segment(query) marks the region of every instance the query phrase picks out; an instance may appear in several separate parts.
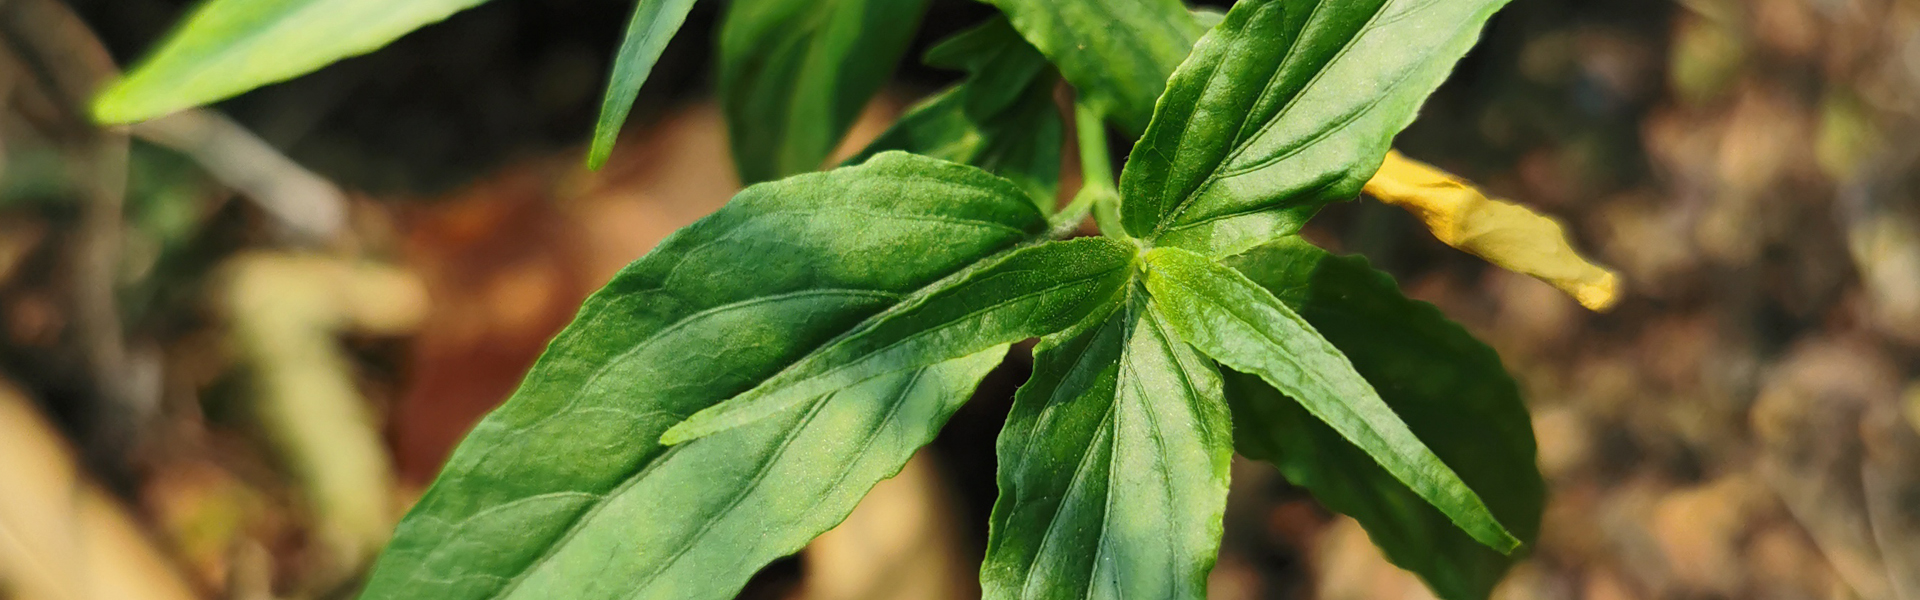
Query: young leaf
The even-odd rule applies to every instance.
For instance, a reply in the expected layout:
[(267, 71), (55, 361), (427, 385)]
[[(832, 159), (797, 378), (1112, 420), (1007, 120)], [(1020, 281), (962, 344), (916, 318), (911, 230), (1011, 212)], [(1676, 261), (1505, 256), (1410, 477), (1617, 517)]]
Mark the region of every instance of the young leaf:
[(694, 415), (664, 432), (661, 443), (676, 444), (756, 421), (794, 404), (877, 375), (927, 365), (978, 352), (986, 348), (1058, 332), (1077, 324), (1114, 298), (1129, 279), (1136, 253), (1132, 245), (1106, 238), (1092, 237), (1030, 246), (985, 263), (871, 319), (856, 330), (800, 360), (750, 391)]
[[(1494, 516), (1522, 541), (1530, 544), (1537, 535), (1544, 499), (1544, 484), (1535, 464), (1535, 444), (1530, 420), (1515, 383), (1506, 373), (1496, 353), (1430, 305), (1403, 297), (1390, 276), (1372, 269), (1360, 257), (1336, 257), (1298, 238), (1287, 238), (1229, 259), (1226, 263), (1276, 295), (1346, 355), (1411, 431), (1483, 499)], [(1420, 575), (1442, 599), (1485, 600), (1515, 559), (1480, 545), (1351, 443), (1256, 376), (1228, 372), (1226, 379), (1227, 398), (1232, 406), (1237, 449), (1243, 454), (1272, 462), (1295, 484), (1308, 488), (1327, 508), (1354, 517), (1393, 563)]]
[(719, 50), (719, 94), (728, 125), (736, 165), (743, 182), (754, 183), (819, 169), (903, 55), (925, 7), (926, 0), (734, 0), (724, 17)]
[(1507, 554), (1520, 544), (1501, 524), (1477, 495), (1409, 430), (1342, 353), (1292, 310), (1243, 275), (1194, 252), (1173, 248), (1156, 248), (1146, 254), (1146, 286), (1176, 332), (1207, 355), (1236, 371), (1256, 374), (1341, 434), (1481, 543)]
[(1079, 331), (1046, 338), (1035, 351), (1034, 376), (1019, 391), (998, 444), (1000, 497), (993, 510), (987, 555), (981, 571), (985, 599), (1111, 598), (1204, 599), (1206, 580), (1218, 553), (1232, 451), (1231, 426), (1221, 390), (1220, 374), (1208, 360), (1178, 338), (1135, 283), (1136, 290), (1106, 317)]
[(1056, 200), (1064, 126), (1053, 100), (1053, 87), (1058, 78), (1049, 70), (1045, 58), (1023, 40), (1003, 18), (998, 18), (959, 34), (928, 51), (925, 61), (932, 66), (962, 70), (969, 74), (965, 81), (913, 107), (851, 162), (858, 162), (880, 151), (900, 150), (976, 166), (1013, 181), (1028, 191), (1043, 212), (1051, 212)]
[(684, 22), (695, 0), (638, 0), (612, 68), (610, 80), (597, 121), (588, 160), (589, 169), (599, 170), (610, 155), (621, 128), (629, 114), (641, 88), (667, 44)]
[(1179, 0), (985, 0), (999, 7), (1020, 33), (1058, 68), (1063, 77), (1077, 89), (1084, 103), (1121, 125), (1129, 134), (1144, 131), (1154, 114), (1154, 101), (1166, 85), (1167, 76), (1186, 56), (1204, 30)]
[[(984, 366), (968, 361), (927, 371), (914, 383), (913, 369), (994, 350), (988, 344), (841, 389), (824, 390), (770, 421), (812, 419), (789, 440), (757, 426), (728, 432), (712, 442), (667, 449), (654, 441), (680, 419), (746, 391), (930, 285), (1045, 232), (1048, 224), (1014, 185), (974, 168), (892, 152), (860, 165), (751, 187), (711, 216), (674, 234), (587, 300), (575, 321), (555, 339), (511, 399), (476, 427), (399, 529), (373, 574), (365, 597), (467, 600), (513, 597), (570, 598), (676, 597), (737, 589), (754, 568), (839, 520), (865, 486), (893, 471), (950, 409), (948, 392), (936, 402), (919, 394), (968, 389)], [(701, 478), (726, 464), (763, 465), (769, 470), (742, 479)], [(873, 454), (846, 448), (873, 426)], [(735, 561), (713, 571), (700, 562), (712, 555)], [(893, 410), (915, 422), (873, 420)], [(609, 561), (622, 560), (620, 568), (584, 577)], [(833, 484), (841, 467), (870, 460)], [(759, 493), (779, 494), (775, 512)], [(716, 503), (721, 496), (741, 499), (735, 508)]]
[(123, 124), (154, 118), (187, 108), (228, 98), (256, 87), (302, 75), (340, 59), (372, 51), (413, 30), (479, 4), (486, 0), (207, 0), (165, 42), (121, 80), (107, 88), (93, 103), (94, 119), (106, 124)]
[(1121, 178), (1125, 227), (1134, 235), (1162, 246), (1177, 246), (1220, 258), (1293, 232), (1324, 203), (1353, 198), (1381, 163), (1392, 137), (1411, 121), (1418, 107), (1476, 40), (1481, 26), (1506, 0), (1243, 0), (1232, 7), (1223, 22), (1204, 37), (1170, 80), (1145, 134), (1137, 143)]

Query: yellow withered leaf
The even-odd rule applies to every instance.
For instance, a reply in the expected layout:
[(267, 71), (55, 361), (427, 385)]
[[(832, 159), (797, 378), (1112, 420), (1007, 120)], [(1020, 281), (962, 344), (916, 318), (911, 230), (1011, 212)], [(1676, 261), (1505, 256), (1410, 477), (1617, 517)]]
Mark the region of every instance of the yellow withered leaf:
[(1391, 151), (1375, 176), (1364, 187), (1366, 193), (1386, 203), (1401, 207), (1420, 219), (1438, 239), (1452, 247), (1476, 255), (1499, 267), (1538, 278), (1573, 296), (1582, 305), (1595, 312), (1609, 310), (1619, 299), (1618, 275), (1583, 258), (1573, 249), (1562, 226), (1555, 220), (1510, 202), (1489, 198), (1470, 184), (1433, 167)]

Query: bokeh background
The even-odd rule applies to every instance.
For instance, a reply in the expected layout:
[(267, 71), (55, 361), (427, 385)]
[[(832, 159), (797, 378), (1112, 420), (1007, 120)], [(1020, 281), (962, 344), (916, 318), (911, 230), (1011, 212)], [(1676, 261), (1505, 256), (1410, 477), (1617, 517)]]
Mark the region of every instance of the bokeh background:
[[(585, 140), (629, 3), (600, 0), (496, 0), (369, 55), (202, 110), (115, 132), (91, 128), (77, 108), (93, 88), (148, 49), (189, 6), (184, 0), (0, 0), (0, 600), (348, 598), (392, 525), (468, 427), (501, 400), (586, 294), (665, 235), (720, 206), (737, 188), (711, 89), (716, 3), (701, 3), (652, 76), (612, 163), (598, 174), (582, 169)], [(1541, 541), (1495, 593), (1509, 599), (1920, 599), (1920, 168), (1920, 2), (1909, 0), (1513, 0), (1397, 147), (1564, 221), (1582, 249), (1624, 274), (1626, 299), (1611, 313), (1591, 314), (1543, 283), (1495, 269), (1437, 243), (1405, 213), (1364, 200), (1331, 206), (1308, 230), (1316, 241), (1367, 257), (1496, 347), (1527, 393), (1550, 495)], [(1017, 351), (931, 447), (801, 555), (772, 564), (743, 593), (748, 598), (971, 598), (994, 493), (993, 439), (1027, 367)], [(1329, 514), (1263, 464), (1238, 463), (1213, 598), (1426, 599), (1418, 580), (1387, 565), (1354, 522)], [(965, 0), (935, 0), (908, 61), (853, 133), (849, 149), (878, 133), (904, 106), (957, 76), (917, 65), (917, 50), (988, 15), (991, 8)]]

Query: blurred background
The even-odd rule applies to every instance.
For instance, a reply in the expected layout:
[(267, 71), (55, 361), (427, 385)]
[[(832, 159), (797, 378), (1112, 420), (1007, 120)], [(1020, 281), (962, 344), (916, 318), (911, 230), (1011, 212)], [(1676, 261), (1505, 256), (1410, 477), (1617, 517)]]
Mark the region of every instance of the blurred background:
[[(189, 5), (185, 0), (0, 0), (0, 600), (349, 598), (388, 532), (467, 428), (505, 396), (586, 294), (665, 235), (719, 207), (736, 188), (710, 74), (717, 4), (700, 4), (651, 77), (612, 164), (595, 174), (581, 167), (605, 72), (632, 3), (600, 0), (495, 0), (373, 53), (218, 105), (123, 130), (97, 131), (76, 110), (93, 89), (154, 44)], [(1623, 273), (1628, 295), (1612, 313), (1591, 314), (1546, 285), (1444, 247), (1401, 211), (1363, 200), (1329, 207), (1308, 235), (1341, 251), (1361, 253), (1496, 347), (1527, 393), (1550, 495), (1541, 541), (1495, 595), (1507, 599), (1920, 599), (1920, 3), (1912, 0), (1515, 0), (1396, 146), (1566, 222), (1583, 250)], [(748, 598), (971, 598), (994, 493), (993, 441), (1027, 365), (1018, 351), (930, 447), (803, 554), (771, 565), (743, 593)], [(1265, 464), (1236, 463), (1224, 548), (1211, 585), (1213, 598), (1427, 599), (1418, 580), (1387, 565), (1354, 522), (1327, 513)], [(919, 49), (991, 14), (983, 3), (935, 0), (908, 61), (847, 142), (854, 150), (914, 100), (958, 76), (918, 65)]]

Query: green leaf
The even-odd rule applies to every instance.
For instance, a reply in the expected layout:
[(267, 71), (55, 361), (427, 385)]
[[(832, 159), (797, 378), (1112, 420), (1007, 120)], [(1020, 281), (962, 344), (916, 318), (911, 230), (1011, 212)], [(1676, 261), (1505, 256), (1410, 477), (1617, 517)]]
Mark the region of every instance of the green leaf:
[(94, 119), (107, 124), (133, 123), (227, 98), (252, 89), (308, 73), (337, 60), (375, 50), (413, 30), (479, 4), (486, 0), (209, 0), (197, 8), (159, 48), (94, 100)]
[(1128, 232), (1159, 245), (1183, 247), (1218, 258), (1294, 232), (1325, 203), (1353, 198), (1382, 162), (1393, 136), (1411, 122), (1420, 104), (1444, 80), (1455, 62), (1473, 45), (1483, 24), (1507, 0), (1243, 0), (1202, 40), (1170, 80), (1146, 132), (1136, 144), (1122, 175), (1123, 214)]
[(1504, 529), (1480, 498), (1456, 474), (1416, 437), (1344, 355), (1301, 317), (1247, 277), (1196, 253), (1174, 248), (1158, 248), (1146, 253), (1146, 286), (1176, 332), (1207, 355), (1236, 371), (1254, 374), (1298, 402), (1317, 419), (1328, 424), (1479, 542), (1507, 554), (1521, 543)]
[(1000, 496), (994, 507), (982, 580), (985, 599), (1110, 598), (1201, 599), (1219, 547), (1232, 451), (1231, 426), (1219, 375), (1212, 362), (1174, 335), (1165, 319), (1134, 283), (1135, 290), (1107, 316), (1078, 331), (1046, 338), (1036, 350), (1033, 378), (1019, 390), (998, 444)]
[(1080, 101), (1117, 123), (1131, 135), (1144, 131), (1154, 114), (1154, 103), (1166, 86), (1167, 76), (1180, 64), (1204, 30), (1179, 0), (985, 0), (999, 7), (1021, 34), (1044, 54), (1081, 95)]
[[(595, 503), (574, 519), (568, 535), (504, 586), (484, 598), (655, 599), (732, 598), (759, 569), (776, 558), (799, 551), (810, 540), (839, 523), (876, 483), (897, 473), (918, 448), (927, 444), (1005, 353), (1005, 346), (947, 363), (883, 376), (793, 407), (763, 421), (671, 449), (598, 502), (581, 494), (531, 502)], [(443, 582), (407, 583), (367, 594), (369, 598), (441, 597)], [(474, 531), (467, 526), (423, 522), (413, 526), (425, 535), (447, 536)], [(428, 554), (422, 562), (453, 567), (445, 561), (473, 555), (461, 548), (439, 558)], [(486, 523), (493, 535), (516, 535), (507, 523)]]
[(758, 567), (839, 520), (870, 484), (892, 472), (935, 429), (989, 361), (984, 356), (913, 372), (952, 359), (999, 351), (992, 344), (814, 395), (766, 422), (807, 424), (797, 430), (755, 424), (670, 450), (654, 441), (680, 419), (748, 390), (928, 287), (1043, 234), (1048, 224), (1016, 186), (977, 169), (891, 152), (857, 166), (749, 187), (718, 212), (674, 234), (587, 300), (576, 320), (555, 339), (510, 400), (480, 423), (454, 453), (443, 473), (404, 521), (374, 571), (365, 597), (450, 600), (532, 598), (725, 597)]
[(610, 156), (622, 125), (628, 116), (641, 88), (667, 44), (683, 24), (696, 0), (638, 0), (612, 68), (610, 80), (597, 121), (588, 160), (589, 169), (599, 170)]
[[(1495, 352), (1427, 303), (1406, 299), (1389, 276), (1369, 268), (1362, 257), (1336, 257), (1298, 238), (1286, 238), (1226, 261), (1294, 309), (1346, 356), (1410, 430), (1466, 483), (1519, 539), (1530, 544), (1536, 538), (1544, 501), (1544, 484), (1538, 470), (1531, 422), (1515, 382), (1508, 376)], [(1476, 542), (1360, 450), (1255, 375), (1227, 373), (1227, 398), (1233, 407), (1236, 442), (1240, 453), (1275, 463), (1292, 483), (1308, 488), (1327, 508), (1354, 517), (1393, 563), (1420, 575), (1440, 597), (1450, 600), (1486, 599), (1514, 560)]]
[(926, 0), (735, 0), (729, 7), (722, 26), (719, 54), (719, 93), (739, 174), (743, 182), (754, 183), (819, 169), (902, 57), (925, 8)]
[(1200, 26), (1204, 29), (1211, 29), (1225, 20), (1225, 12), (1211, 7), (1195, 7), (1190, 10), (1191, 15)]
[(699, 412), (665, 432), (661, 443), (676, 444), (756, 421), (805, 400), (881, 374), (928, 365), (1001, 345), (1068, 329), (1112, 301), (1130, 278), (1137, 252), (1132, 244), (1095, 237), (1053, 242), (1022, 248), (952, 278), (868, 321), (858, 329), (811, 354), (751, 390), (714, 407)]
[(1056, 201), (1064, 125), (1052, 98), (1055, 76), (1039, 53), (1019, 37), (1003, 18), (998, 18), (959, 34), (929, 51), (925, 61), (932, 66), (962, 70), (969, 74), (965, 81), (913, 107), (850, 163), (882, 151), (900, 150), (976, 166), (1011, 180), (1027, 190), (1043, 212), (1051, 212)]

